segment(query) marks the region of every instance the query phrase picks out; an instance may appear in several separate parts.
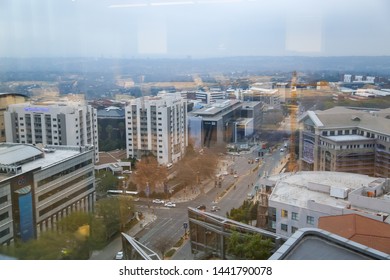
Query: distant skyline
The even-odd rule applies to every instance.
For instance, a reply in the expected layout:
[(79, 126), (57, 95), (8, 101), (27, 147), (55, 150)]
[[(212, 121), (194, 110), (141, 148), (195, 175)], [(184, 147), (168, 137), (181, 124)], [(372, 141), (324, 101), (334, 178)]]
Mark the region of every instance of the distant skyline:
[(0, 57), (96, 57), (119, 58), (164, 57), (182, 58), (187, 57), (199, 58), (208, 57), (243, 56), (375, 56), (390, 55), (390, 1), (386, 0), (315, 0), (275, 0), (271, 1), (261, 0), (55, 0), (0, 0)]

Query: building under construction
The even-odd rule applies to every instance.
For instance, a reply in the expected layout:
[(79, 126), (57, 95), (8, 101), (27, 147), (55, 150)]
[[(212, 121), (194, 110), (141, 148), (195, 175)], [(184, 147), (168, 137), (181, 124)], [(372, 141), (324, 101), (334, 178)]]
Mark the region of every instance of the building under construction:
[(313, 171), (336, 171), (363, 174), (378, 177), (390, 177), (390, 108), (381, 110), (366, 110), (341, 107), (337, 107), (323, 111), (308, 111), (300, 120), (303, 128), (300, 132), (300, 170)]

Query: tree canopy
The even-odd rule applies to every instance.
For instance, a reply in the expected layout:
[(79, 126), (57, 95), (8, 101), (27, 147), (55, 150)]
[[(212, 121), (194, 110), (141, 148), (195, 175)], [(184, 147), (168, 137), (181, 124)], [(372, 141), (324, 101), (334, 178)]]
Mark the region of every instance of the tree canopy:
[(271, 239), (263, 239), (260, 234), (241, 234), (237, 232), (233, 232), (231, 236), (228, 238), (227, 245), (227, 253), (234, 255), (237, 259), (256, 260), (265, 260), (269, 258), (271, 254), (271, 250), (273, 249), (273, 245)]

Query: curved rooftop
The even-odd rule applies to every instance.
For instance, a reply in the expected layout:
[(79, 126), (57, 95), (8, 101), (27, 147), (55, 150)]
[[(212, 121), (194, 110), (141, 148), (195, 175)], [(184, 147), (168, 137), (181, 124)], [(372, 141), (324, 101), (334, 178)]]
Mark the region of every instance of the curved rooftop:
[(20, 165), (27, 162), (34, 160), (38, 158), (44, 157), (44, 153), (40, 149), (36, 147), (31, 145), (21, 144), (0, 144), (0, 165)]

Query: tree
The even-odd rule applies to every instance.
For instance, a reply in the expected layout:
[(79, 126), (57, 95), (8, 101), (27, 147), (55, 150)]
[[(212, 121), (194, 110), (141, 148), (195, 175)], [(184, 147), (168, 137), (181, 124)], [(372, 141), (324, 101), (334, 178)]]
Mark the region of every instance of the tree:
[(124, 228), (129, 221), (133, 218), (134, 214), (134, 208), (133, 199), (128, 196), (121, 196), (117, 197), (111, 197), (102, 199), (96, 202), (96, 212), (97, 216), (101, 219), (105, 227), (106, 238), (108, 239), (112, 237), (116, 233)]
[(101, 222), (90, 213), (80, 212), (75, 212), (60, 220), (57, 225), (57, 230), (50, 231), (42, 233), (38, 239), (29, 241), (25, 243), (19, 243), (15, 244), (15, 249), (13, 254), (17, 259), (36, 260), (79, 259), (88, 259), (90, 255), (91, 250), (100, 249), (105, 245), (105, 234), (104, 227)]
[(257, 213), (258, 203), (248, 202), (250, 201), (245, 200), (243, 204), (238, 208), (232, 208), (230, 212), (227, 216), (230, 219), (240, 222), (244, 223), (249, 224), (250, 221), (258, 219), (257, 218)]
[(136, 171), (133, 175), (133, 179), (135, 183), (139, 186), (139, 191), (146, 191), (147, 184), (149, 187), (149, 193), (155, 192), (156, 186), (157, 184), (161, 184), (165, 181), (168, 176), (168, 172), (166, 167), (158, 164), (156, 158), (152, 156), (144, 157), (141, 161), (137, 163)]
[(199, 185), (201, 180), (208, 178), (214, 178), (218, 162), (218, 156), (217, 152), (213, 149), (209, 149), (205, 148), (198, 152), (194, 150), (191, 145), (187, 151), (185, 156), (180, 163), (177, 168), (177, 174), (176, 179), (183, 184), (187, 186), (192, 186)]
[(58, 227), (62, 233), (64, 231), (74, 233), (76, 239), (84, 242), (84, 250), (86, 250), (89, 256), (89, 251), (96, 249), (101, 249), (105, 245), (106, 237), (105, 232), (105, 228), (101, 220), (97, 219), (92, 213), (80, 212), (75, 212), (70, 215), (64, 218), (59, 221)]
[(256, 260), (265, 260), (269, 258), (271, 254), (271, 250), (273, 249), (273, 245), (271, 239), (263, 239), (260, 234), (241, 234), (237, 232), (233, 232), (228, 239), (227, 244), (227, 253), (234, 255), (237, 259)]
[(98, 184), (97, 185), (96, 190), (99, 194), (103, 194), (107, 193), (108, 190), (113, 189), (117, 189), (119, 183), (119, 179), (115, 176), (109, 171), (99, 171), (99, 172), (97, 175), (97, 176), (100, 180)]

